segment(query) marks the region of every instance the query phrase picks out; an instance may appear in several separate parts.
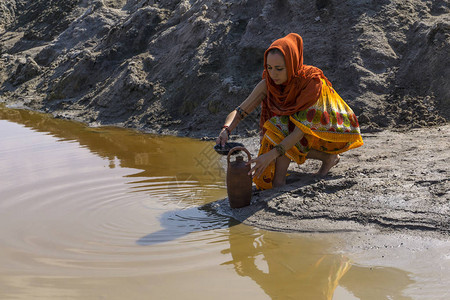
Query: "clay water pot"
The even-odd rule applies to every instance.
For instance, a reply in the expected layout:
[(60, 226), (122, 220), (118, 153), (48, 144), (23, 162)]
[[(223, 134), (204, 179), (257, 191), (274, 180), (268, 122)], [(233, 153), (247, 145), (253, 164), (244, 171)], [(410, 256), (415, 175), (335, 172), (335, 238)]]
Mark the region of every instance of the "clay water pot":
[[(229, 152), (227, 158), (227, 178), (226, 176), (228, 198), (231, 208), (240, 208), (249, 205), (251, 200), (252, 192), (252, 177), (247, 173), (251, 170), (250, 165), (245, 165), (250, 159), (251, 161), (251, 156), (248, 150), (244, 147), (233, 147)], [(239, 150), (244, 151), (248, 155), (248, 160), (244, 161), (242, 156), (237, 156), (235, 161), (230, 162), (230, 157), (232, 153)]]

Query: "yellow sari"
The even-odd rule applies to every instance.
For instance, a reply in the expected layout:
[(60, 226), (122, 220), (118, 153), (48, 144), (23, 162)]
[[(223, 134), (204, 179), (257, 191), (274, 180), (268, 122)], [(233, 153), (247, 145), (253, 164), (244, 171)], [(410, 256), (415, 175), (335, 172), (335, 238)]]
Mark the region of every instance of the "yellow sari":
[[(321, 93), (316, 103), (312, 106), (305, 110), (299, 111), (289, 116), (275, 116), (271, 118), (264, 123), (264, 127), (266, 131), (262, 140), (258, 156), (268, 152), (290, 134), (289, 122), (301, 129), (304, 134), (303, 138), (293, 147), (286, 151), (286, 156), (299, 164), (304, 163), (309, 150), (313, 149), (330, 154), (338, 154), (363, 145), (363, 141), (361, 135), (358, 121), (356, 116), (352, 110), (337, 93), (331, 86), (328, 86), (325, 80), (321, 78), (322, 84)], [(261, 176), (253, 179), (258, 189), (268, 189), (272, 188), (272, 181), (274, 176), (275, 166), (275, 160), (265, 170)]]

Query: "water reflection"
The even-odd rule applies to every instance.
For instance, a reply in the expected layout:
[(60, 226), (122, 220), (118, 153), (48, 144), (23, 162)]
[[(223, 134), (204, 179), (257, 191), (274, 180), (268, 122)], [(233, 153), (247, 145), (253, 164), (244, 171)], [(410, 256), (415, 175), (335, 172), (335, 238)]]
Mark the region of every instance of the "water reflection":
[(232, 260), (228, 261), (223, 265), (233, 265), (235, 270), (240, 276), (249, 277), (258, 284), (271, 299), (305, 299), (332, 300), (335, 290), (339, 285), (360, 299), (411, 299), (402, 295), (402, 291), (413, 282), (405, 272), (392, 268), (369, 268), (355, 265), (344, 255), (330, 254), (330, 243), (317, 237), (266, 231), (240, 225), (229, 227), (229, 248), (221, 252), (225, 254), (231, 254)]
[(135, 169), (136, 173), (126, 176), (131, 179), (129, 183), (132, 190), (162, 196), (158, 198), (170, 202), (187, 200), (186, 207), (194, 203), (198, 205), (217, 199), (217, 192), (221, 189), (220, 193), (221, 197), (225, 193), (224, 182), (225, 173), (218, 154), (213, 151), (213, 142), (202, 142), (194, 139), (166, 136), (162, 137), (119, 128), (90, 128), (80, 123), (53, 118), (49, 115), (24, 110), (10, 109), (0, 105), (0, 119), (6, 120), (23, 125), (36, 131), (48, 133), (62, 141), (75, 141), (91, 152), (109, 161), (109, 168), (117, 167)]
[(331, 300), (339, 281), (350, 268), (350, 260), (343, 255), (329, 255), (326, 244), (317, 239), (298, 238), (292, 239), (279, 233), (267, 231), (261, 232), (250, 227), (230, 227), (229, 248), (224, 253), (230, 252), (233, 259), (226, 264), (232, 264), (239, 275), (251, 277), (272, 299), (322, 299)]

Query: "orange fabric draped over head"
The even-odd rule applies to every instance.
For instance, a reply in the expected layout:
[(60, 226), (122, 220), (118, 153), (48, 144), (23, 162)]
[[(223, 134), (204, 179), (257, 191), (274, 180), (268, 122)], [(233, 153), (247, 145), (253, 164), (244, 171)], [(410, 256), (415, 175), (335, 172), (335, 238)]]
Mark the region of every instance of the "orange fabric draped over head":
[[(316, 67), (303, 65), (303, 41), (300, 35), (294, 33), (290, 33), (285, 37), (274, 41), (264, 54), (264, 66), (263, 79), (266, 79), (267, 91), (267, 96), (262, 102), (262, 106), (260, 126), (264, 133), (263, 124), (274, 115), (290, 115), (314, 105), (320, 95), (322, 85), (320, 79), (323, 78), (331, 87), (331, 84), (320, 69)], [(281, 85), (277, 85), (270, 77), (267, 68), (267, 55), (271, 49), (279, 49), (283, 54), (287, 72), (287, 82)]]

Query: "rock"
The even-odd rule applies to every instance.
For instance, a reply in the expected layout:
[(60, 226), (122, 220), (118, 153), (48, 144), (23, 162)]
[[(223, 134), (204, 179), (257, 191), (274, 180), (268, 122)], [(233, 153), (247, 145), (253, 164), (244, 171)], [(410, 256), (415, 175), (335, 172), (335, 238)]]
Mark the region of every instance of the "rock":
[(16, 17), (16, 1), (14, 0), (5, 0), (1, 2), (0, 3), (0, 33), (3, 33), (9, 26), (9, 25), (13, 23)]
[(15, 73), (11, 76), (10, 80), (12, 84), (16, 86), (28, 81), (42, 73), (41, 72), (41, 69), (39, 65), (30, 57), (26, 57), (28, 58), (20, 58), (16, 61), (18, 61), (18, 65)]
[(359, 117), (358, 115), (358, 120), (360, 124), (361, 125), (365, 124), (369, 124), (370, 122), (370, 118), (367, 113), (362, 113)]

